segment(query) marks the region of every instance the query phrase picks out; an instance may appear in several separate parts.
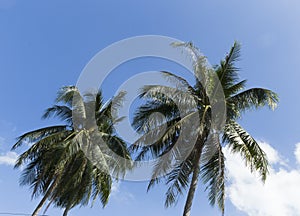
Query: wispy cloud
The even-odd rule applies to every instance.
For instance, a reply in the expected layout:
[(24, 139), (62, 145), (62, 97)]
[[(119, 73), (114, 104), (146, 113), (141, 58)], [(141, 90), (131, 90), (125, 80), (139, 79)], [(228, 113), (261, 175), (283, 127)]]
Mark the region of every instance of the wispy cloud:
[(126, 188), (121, 188), (121, 182), (119, 181), (114, 181), (112, 185), (111, 192), (111, 198), (118, 202), (125, 203), (130, 203), (134, 198), (133, 194), (126, 190)]
[[(250, 216), (284, 216), (282, 215), (296, 216), (300, 216), (300, 198), (299, 200), (300, 189), (299, 185), (300, 179), (300, 168), (291, 169), (287, 167), (287, 160), (282, 157), (273, 147), (266, 143), (261, 143), (262, 147), (268, 156), (270, 164), (270, 172), (265, 184), (262, 184), (258, 177), (250, 173), (249, 169), (241, 165), (244, 163), (239, 155), (234, 155), (230, 154), (228, 149), (225, 149), (225, 153), (227, 160), (226, 162), (228, 170), (229, 184), (227, 188), (227, 196), (233, 204), (236, 207)], [(295, 153), (298, 164), (300, 161), (300, 144), (296, 144)]]
[(4, 154), (1, 154), (0, 152), (0, 165), (9, 165), (13, 166), (18, 157), (18, 154), (15, 152), (10, 151)]
[(297, 143), (296, 145), (296, 149), (294, 153), (298, 164), (300, 164), (300, 143)]

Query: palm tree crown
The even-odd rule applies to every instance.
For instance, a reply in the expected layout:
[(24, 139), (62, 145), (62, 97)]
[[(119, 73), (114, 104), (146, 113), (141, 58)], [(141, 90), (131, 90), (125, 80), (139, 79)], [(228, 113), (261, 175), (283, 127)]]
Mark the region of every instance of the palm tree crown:
[[(243, 158), (252, 171), (258, 171), (264, 182), (268, 172), (268, 162), (265, 154), (255, 139), (243, 129), (237, 121), (245, 111), (265, 106), (269, 106), (272, 110), (276, 107), (278, 100), (277, 94), (267, 89), (259, 88), (245, 89), (246, 80), (240, 81), (238, 77), (238, 68), (234, 65), (240, 55), (240, 46), (236, 41), (230, 51), (219, 65), (215, 66), (213, 70), (207, 67), (205, 57), (199, 55), (197, 49), (190, 43), (178, 45), (188, 49), (193, 56), (194, 64), (195, 84), (191, 85), (183, 78), (169, 72), (162, 72), (167, 78), (175, 82), (176, 87), (154, 86), (146, 86), (142, 89), (141, 98), (146, 100), (145, 104), (140, 106), (135, 114), (133, 125), (139, 133), (145, 134), (131, 146), (131, 150), (138, 153), (137, 160), (143, 160), (147, 158), (157, 158), (158, 162), (153, 171), (153, 178), (149, 183), (148, 190), (155, 184), (164, 179), (168, 187), (165, 204), (166, 207), (176, 203), (179, 197), (188, 189), (188, 193), (183, 215), (190, 215), (192, 203), (199, 176), (207, 187), (209, 203), (213, 205), (217, 204), (224, 215), (225, 185), (225, 159), (222, 149), (226, 144), (233, 153), (239, 153)], [(197, 137), (188, 156), (183, 159), (180, 154), (181, 149), (175, 148), (184, 125), (189, 124), (195, 117), (199, 118), (196, 128), (185, 135), (181, 142), (182, 145), (190, 145), (191, 139), (196, 133)], [(212, 103), (224, 103), (226, 108), (224, 124), (220, 130), (216, 130), (212, 124), (212, 118), (221, 118), (223, 113), (212, 116)], [(214, 94), (219, 87), (223, 90), (223, 101), (214, 101), (208, 96)], [(158, 112), (162, 113), (166, 118), (153, 119), (152, 115)], [(184, 113), (180, 113), (178, 105), (186, 108)], [(167, 170), (171, 170), (162, 178), (159, 174)], [(218, 77), (218, 83), (212, 79), (212, 75)], [(168, 158), (164, 157), (169, 151), (173, 151)], [(169, 92), (168, 96), (173, 95), (172, 99), (162, 92)], [(151, 143), (152, 139), (156, 142)], [(172, 166), (169, 165), (172, 160)], [(164, 132), (160, 131), (164, 128)]]
[(32, 215), (36, 216), (48, 199), (49, 203), (47, 209), (52, 204), (65, 210), (63, 215), (67, 215), (69, 210), (77, 205), (87, 205), (91, 198), (94, 202), (98, 196), (104, 207), (107, 203), (111, 189), (112, 177), (110, 170), (114, 169), (115, 173), (120, 174), (124, 174), (127, 164), (121, 164), (108, 154), (105, 154), (110, 150), (124, 158), (131, 159), (124, 143), (120, 138), (116, 136), (112, 125), (119, 119), (113, 117), (112, 112), (116, 106), (119, 106), (124, 93), (121, 93), (113, 99), (104, 104), (101, 91), (94, 93), (88, 93), (81, 95), (77, 88), (73, 86), (67, 86), (60, 89), (56, 99), (57, 104), (45, 111), (43, 118), (57, 117), (64, 122), (64, 124), (42, 128), (26, 133), (18, 138), (17, 143), (13, 146), (13, 150), (28, 142), (31, 146), (29, 149), (20, 155), (16, 163), (15, 167), (19, 167), (25, 165), (21, 178), (21, 185), (30, 185), (32, 190), (32, 196), (35, 197), (42, 195), (42, 199)]

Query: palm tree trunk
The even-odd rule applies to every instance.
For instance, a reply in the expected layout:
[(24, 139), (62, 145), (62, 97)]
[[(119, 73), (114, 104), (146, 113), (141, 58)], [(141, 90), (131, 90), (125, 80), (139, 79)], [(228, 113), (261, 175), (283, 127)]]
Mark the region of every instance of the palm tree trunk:
[(45, 194), (40, 202), (32, 214), (32, 216), (38, 216), (38, 214), (44, 205), (46, 201), (54, 189), (56, 185), (58, 178), (52, 183), (52, 184)]
[(67, 206), (64, 211), (63, 214), (63, 216), (67, 216), (70, 209), (70, 208), (71, 207)]
[[(200, 160), (203, 148), (206, 141), (208, 137), (209, 133), (209, 128), (205, 128), (207, 129), (204, 129), (202, 135), (197, 138), (196, 147), (195, 157), (193, 170), (193, 174), (186, 201), (184, 209), (183, 216), (190, 216), (191, 209), (194, 197), (198, 182), (198, 178), (200, 171)], [(206, 105), (204, 112), (202, 116), (201, 122), (203, 122), (205, 121), (205, 117), (209, 108), (211, 107), (207, 106)]]
[(199, 151), (197, 151), (195, 159), (195, 165), (193, 169), (193, 174), (191, 183), (189, 189), (188, 194), (185, 205), (184, 209), (183, 216), (190, 216), (191, 209), (195, 193), (197, 186), (198, 181), (198, 177), (200, 170), (200, 158), (202, 150), (202, 149)]

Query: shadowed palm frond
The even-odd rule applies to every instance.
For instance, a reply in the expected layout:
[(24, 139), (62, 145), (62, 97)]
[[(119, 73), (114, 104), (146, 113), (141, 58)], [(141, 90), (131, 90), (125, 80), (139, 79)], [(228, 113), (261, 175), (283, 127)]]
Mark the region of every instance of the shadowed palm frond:
[(13, 145), (12, 150), (14, 150), (22, 145), (26, 143), (33, 143), (42, 138), (55, 133), (64, 131), (68, 129), (68, 126), (64, 125), (60, 125), (56, 126), (52, 126), (39, 129), (26, 133), (17, 138), (17, 142)]
[(223, 61), (221, 61), (220, 66), (217, 66), (216, 68), (216, 72), (222, 85), (223, 89), (228, 89), (228, 88), (236, 83), (239, 77), (238, 78), (238, 73), (239, 69), (235, 66), (235, 62), (239, 60), (240, 56), (240, 49), (241, 47), (239, 43), (237, 42), (236, 41), (230, 50), (230, 52), (228, 53)]
[(258, 171), (261, 177), (262, 181), (265, 181), (268, 173), (268, 161), (265, 152), (261, 149), (259, 145), (252, 136), (247, 133), (238, 123), (234, 122), (230, 122), (229, 124), (226, 124), (224, 133), (223, 137), (224, 141), (228, 143), (228, 147), (230, 148), (232, 152), (236, 153), (240, 153), (240, 154), (245, 161), (247, 166), (249, 166), (252, 172), (255, 170)]
[(168, 185), (168, 189), (166, 193), (165, 206), (165, 207), (169, 207), (172, 205), (176, 204), (179, 197), (179, 196), (183, 194), (187, 188), (190, 182), (190, 176), (193, 170), (194, 158), (195, 154), (194, 156), (193, 151), (186, 160), (185, 160), (177, 166), (170, 172), (166, 178), (166, 184)]
[[(225, 159), (219, 137), (218, 135), (214, 135), (212, 139), (208, 140), (215, 143), (212, 144), (213, 148), (213, 151), (204, 153), (203, 157), (207, 159), (201, 167), (200, 174), (204, 184), (206, 185), (206, 189), (208, 192), (208, 198), (211, 205), (214, 206), (216, 203), (224, 216), (225, 191)], [(207, 144), (208, 148), (212, 145), (208, 145)]]
[(54, 106), (47, 109), (42, 117), (44, 119), (46, 119), (55, 116), (60, 118), (60, 120), (65, 121), (69, 124), (73, 123), (72, 122), (72, 111), (69, 107), (65, 106), (54, 105)]

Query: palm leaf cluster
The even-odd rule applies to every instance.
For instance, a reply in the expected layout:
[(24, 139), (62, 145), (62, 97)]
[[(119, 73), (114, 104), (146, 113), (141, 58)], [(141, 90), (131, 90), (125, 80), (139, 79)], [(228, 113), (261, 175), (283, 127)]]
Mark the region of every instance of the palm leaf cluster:
[[(234, 153), (240, 154), (252, 171), (258, 171), (263, 181), (265, 180), (268, 172), (268, 162), (265, 154), (255, 139), (237, 122), (246, 111), (265, 106), (275, 109), (278, 101), (277, 95), (269, 89), (257, 88), (245, 89), (246, 80), (239, 80), (238, 74), (239, 70), (235, 65), (240, 56), (240, 46), (236, 41), (223, 61), (212, 69), (207, 66), (205, 58), (198, 54), (197, 49), (190, 43), (177, 45), (189, 50), (194, 62), (195, 82), (192, 86), (187, 80), (170, 72), (162, 72), (166, 77), (175, 83), (174, 87), (156, 86), (147, 86), (142, 89), (141, 96), (146, 102), (138, 108), (135, 114), (133, 125), (142, 136), (131, 146), (131, 150), (137, 154), (137, 160), (158, 159), (153, 171), (153, 179), (149, 182), (148, 190), (155, 184), (164, 181), (167, 187), (165, 206), (167, 207), (177, 202), (178, 198), (188, 190), (187, 199), (183, 215), (190, 215), (193, 198), (199, 178), (201, 178), (206, 187), (210, 204), (217, 205), (224, 215), (225, 185), (225, 158), (222, 150), (225, 145)], [(225, 125), (219, 130), (215, 130), (212, 124), (212, 104), (223, 103), (226, 107)], [(212, 101), (209, 96), (215, 93), (219, 87), (223, 93), (223, 101)], [(189, 147), (193, 145), (187, 157), (182, 157), (182, 151), (185, 152), (185, 146)], [(189, 125), (190, 129), (187, 134), (183, 134), (184, 129), (185, 125)], [(154, 118), (156, 113), (161, 113), (164, 117)], [(180, 148), (174, 148), (180, 138)], [(213, 76), (217, 76), (218, 82), (214, 82)], [(190, 139), (196, 135), (198, 138), (194, 141)], [(178, 107), (185, 107), (182, 112)], [(167, 173), (164, 177), (160, 174)], [(192, 120), (196, 118), (197, 122)], [(222, 112), (219, 117), (222, 117)]]
[[(41, 201), (33, 213), (36, 216), (48, 199), (49, 204), (46, 209), (52, 204), (58, 207), (65, 209), (64, 214), (66, 216), (70, 209), (78, 205), (88, 205), (91, 199), (93, 203), (99, 197), (104, 207), (107, 204), (112, 185), (113, 177), (118, 177), (119, 174), (124, 174), (129, 164), (121, 164), (116, 158), (111, 156), (112, 152), (122, 158), (131, 159), (124, 143), (120, 138), (116, 136), (113, 126), (114, 123), (120, 120), (112, 113), (121, 103), (124, 93), (121, 93), (111, 100), (106, 103), (104, 103), (101, 91), (81, 95), (77, 88), (73, 86), (67, 86), (60, 89), (56, 99), (56, 105), (46, 110), (42, 118), (57, 117), (64, 123), (62, 125), (50, 126), (26, 133), (18, 138), (17, 143), (12, 147), (15, 149), (26, 143), (31, 145), (29, 149), (20, 155), (16, 163), (15, 167), (25, 166), (20, 181), (21, 185), (30, 185), (32, 192), (32, 197), (43, 196)], [(114, 175), (109, 171), (114, 170)]]

